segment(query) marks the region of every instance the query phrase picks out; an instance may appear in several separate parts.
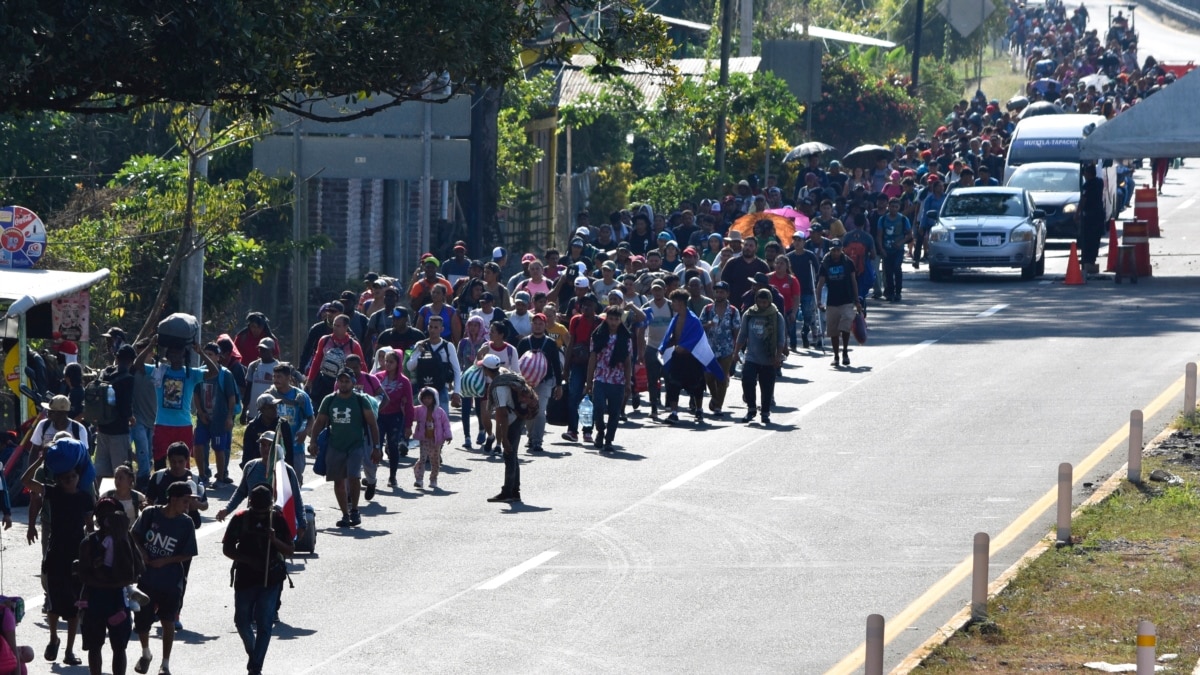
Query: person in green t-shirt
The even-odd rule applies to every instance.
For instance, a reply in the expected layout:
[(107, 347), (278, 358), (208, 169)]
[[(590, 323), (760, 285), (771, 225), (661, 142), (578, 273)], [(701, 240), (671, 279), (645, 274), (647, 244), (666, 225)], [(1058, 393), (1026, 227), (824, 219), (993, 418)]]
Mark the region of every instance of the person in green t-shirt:
[(326, 479), (333, 483), (336, 501), (344, 516), (336, 523), (337, 527), (353, 527), (362, 523), (358, 508), (360, 481), (365, 448), (364, 430), (369, 438), (371, 461), (378, 463), (382, 458), (380, 437), (376, 418), (368, 401), (353, 389), (357, 378), (352, 370), (344, 368), (337, 374), (334, 392), (326, 396), (320, 404), (309, 446), (309, 454), (314, 457), (318, 454), (318, 437), (325, 428), (329, 429), (326, 462)]

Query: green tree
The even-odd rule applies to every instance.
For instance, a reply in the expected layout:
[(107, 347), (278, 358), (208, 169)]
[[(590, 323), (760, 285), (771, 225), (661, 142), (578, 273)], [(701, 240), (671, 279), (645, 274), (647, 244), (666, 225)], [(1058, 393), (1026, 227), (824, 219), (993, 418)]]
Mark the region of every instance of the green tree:
[(636, 0), (616, 0), (599, 8), (590, 0), (545, 0), (541, 2), (509, 2), (470, 0), (211, 0), (203, 3), (172, 0), (8, 0), (0, 5), (0, 73), (0, 111), (124, 112), (163, 102), (196, 105), (222, 104), (259, 115), (274, 107), (313, 117), (306, 103), (326, 97), (339, 100), (370, 95), (391, 100), (361, 114), (432, 94), (441, 97), (476, 87), (501, 86), (518, 76), (521, 51), (533, 44), (545, 60), (560, 57), (580, 42), (588, 43), (599, 58), (598, 71), (616, 72), (618, 60), (633, 59), (664, 66), (671, 48), (662, 23)]

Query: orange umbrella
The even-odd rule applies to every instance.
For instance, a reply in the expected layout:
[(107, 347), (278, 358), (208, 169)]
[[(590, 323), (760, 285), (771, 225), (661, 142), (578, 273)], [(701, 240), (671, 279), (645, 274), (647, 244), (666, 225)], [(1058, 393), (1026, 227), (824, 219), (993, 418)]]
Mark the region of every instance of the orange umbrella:
[(773, 226), (775, 235), (785, 248), (790, 245), (794, 234), (797, 230), (796, 223), (793, 219), (781, 215), (769, 213), (751, 213), (738, 218), (731, 226), (731, 231), (735, 230), (742, 233), (745, 238), (753, 236), (755, 223), (760, 220), (770, 220)]

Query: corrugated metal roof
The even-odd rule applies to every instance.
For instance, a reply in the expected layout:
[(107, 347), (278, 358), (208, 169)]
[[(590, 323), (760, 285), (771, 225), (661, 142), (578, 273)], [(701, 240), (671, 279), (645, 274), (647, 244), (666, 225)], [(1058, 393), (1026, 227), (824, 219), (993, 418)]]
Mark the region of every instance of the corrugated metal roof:
[[(575, 104), (585, 97), (599, 96), (605, 89), (607, 81), (590, 76), (585, 70), (597, 62), (591, 55), (575, 55), (562, 69), (560, 73), (556, 104), (560, 106)], [(620, 77), (642, 93), (646, 107), (653, 106), (661, 96), (664, 87), (672, 81), (673, 75), (669, 72), (656, 72), (638, 64), (621, 64), (626, 72)], [(719, 69), (719, 61), (695, 58), (672, 60), (672, 64), (681, 77), (702, 77), (707, 71)], [(757, 57), (736, 57), (730, 59), (730, 72), (752, 74), (758, 70), (761, 59)]]

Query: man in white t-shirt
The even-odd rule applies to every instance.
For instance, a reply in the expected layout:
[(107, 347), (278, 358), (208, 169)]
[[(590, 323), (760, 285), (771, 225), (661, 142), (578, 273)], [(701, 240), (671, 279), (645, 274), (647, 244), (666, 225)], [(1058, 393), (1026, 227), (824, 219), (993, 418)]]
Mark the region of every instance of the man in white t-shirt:
[(246, 370), (245, 387), (242, 393), (242, 404), (241, 423), (246, 424), (248, 419), (258, 414), (257, 403), (259, 397), (274, 385), (274, 367), (278, 363), (274, 356), (275, 350), (275, 339), (268, 337), (263, 337), (259, 342), (257, 346), (260, 358), (250, 363)]
[(40, 456), (53, 441), (55, 434), (62, 431), (68, 432), (85, 447), (89, 447), (89, 439), (86, 426), (69, 418), (70, 400), (66, 395), (55, 395), (50, 402), (41, 404), (47, 412), (47, 418), (38, 423), (30, 440), (35, 449), (35, 456)]

